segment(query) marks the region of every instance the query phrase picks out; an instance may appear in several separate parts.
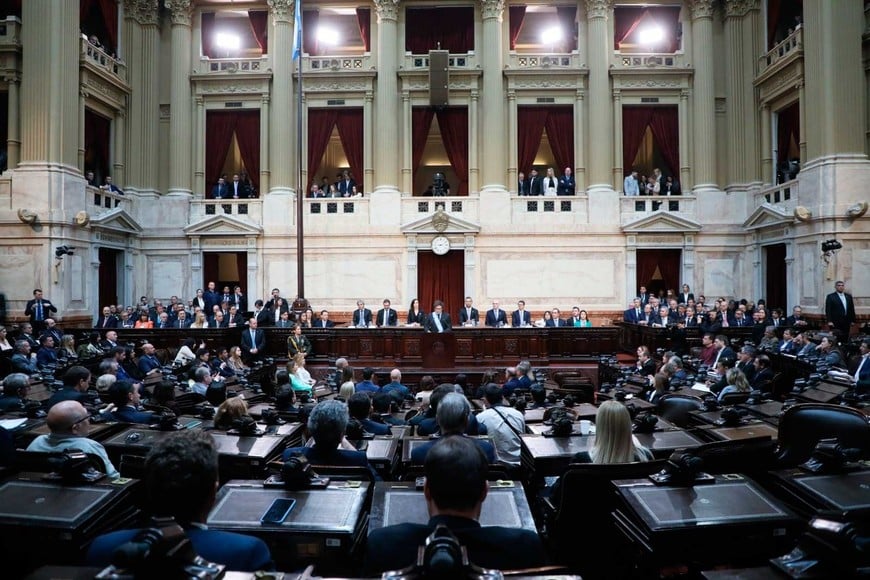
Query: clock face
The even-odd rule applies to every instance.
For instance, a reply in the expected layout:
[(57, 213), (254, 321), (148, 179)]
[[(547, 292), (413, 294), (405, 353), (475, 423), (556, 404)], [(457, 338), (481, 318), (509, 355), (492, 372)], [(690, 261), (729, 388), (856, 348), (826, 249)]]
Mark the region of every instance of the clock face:
[(443, 255), (447, 253), (450, 249), (450, 243), (447, 237), (443, 236), (438, 236), (433, 239), (431, 243), (431, 247), (433, 252), (437, 255)]

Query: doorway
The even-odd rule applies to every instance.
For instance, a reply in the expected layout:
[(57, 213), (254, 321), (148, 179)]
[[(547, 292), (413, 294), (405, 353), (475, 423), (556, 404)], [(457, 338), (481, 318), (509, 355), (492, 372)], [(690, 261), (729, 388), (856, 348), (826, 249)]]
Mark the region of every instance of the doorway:
[(787, 288), (788, 280), (786, 268), (786, 244), (775, 244), (768, 246), (764, 246), (765, 267), (765, 298), (768, 309), (777, 308), (781, 308), (786, 314), (788, 313), (787, 304)]
[(444, 312), (449, 313), (452, 317), (457, 316), (458, 310), (464, 302), (464, 250), (453, 250), (439, 256), (430, 251), (418, 251), (418, 275), (417, 284), (421, 310), (428, 313), (432, 311), (432, 305), (435, 300), (441, 300), (444, 304)]
[(682, 253), (681, 249), (647, 249), (636, 251), (637, 260), (636, 289), (644, 285), (650, 294), (657, 296), (670, 290), (678, 293), (681, 286), (681, 261)]
[(98, 278), (98, 289), (99, 303), (98, 308), (100, 309), (104, 306), (119, 304), (119, 297), (122, 293), (119, 287), (119, 279), (118, 272), (123, 270), (123, 255), (121, 250), (101, 247), (98, 250), (99, 267)]
[(213, 280), (216, 284), (216, 289), (219, 294), (224, 286), (229, 286), (231, 291), (236, 284), (241, 287), (243, 292), (247, 293), (246, 283), (247, 279), (247, 252), (203, 252), (203, 274), (202, 289), (207, 288), (207, 283)]

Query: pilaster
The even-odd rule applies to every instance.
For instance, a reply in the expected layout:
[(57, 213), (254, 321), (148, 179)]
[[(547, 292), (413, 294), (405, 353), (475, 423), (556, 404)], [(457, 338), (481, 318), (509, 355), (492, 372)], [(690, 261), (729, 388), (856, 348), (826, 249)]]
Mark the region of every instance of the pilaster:
[(293, 96), (293, 64), (301, 68), (302, 58), (292, 60), (294, 36), (293, 24), (295, 16), (295, 4), (293, 0), (267, 0), (271, 13), (272, 27), (269, 33), (269, 49), (273, 72), (271, 102), (269, 107), (270, 123), (269, 139), (270, 169), (269, 194), (288, 195), (299, 187), (303, 193), (307, 188), (305, 183), (298, 183), (298, 155), (296, 149), (296, 131), (307, 134), (307, 126), (298, 127), (293, 131), (297, 112), (295, 100)]
[(482, 17), (481, 63), (484, 70), (480, 105), (485, 114), (481, 116), (480, 133), (486, 136), (482, 150), (481, 177), (482, 189), (488, 190), (507, 191), (505, 183), (507, 171), (505, 160), (507, 154), (505, 129), (507, 120), (503, 72), (504, 66), (504, 47), (502, 22), (505, 3), (504, 0), (480, 0)]
[[(614, 114), (609, 73), (609, 55), (613, 52), (609, 40), (609, 21), (613, 15), (613, 0), (585, 0), (588, 27), (587, 49), (589, 72), (589, 133), (593, 140), (614, 135), (613, 122)], [(614, 191), (612, 184), (612, 147), (589, 147), (589, 190), (593, 191), (598, 190), (606, 192)]]
[(377, 50), (377, 73), (375, 111), (376, 143), (387, 145), (375, 147), (375, 191), (398, 192), (398, 155), (388, 144), (399, 144), (398, 116), (396, 112), (400, 110), (400, 100), (397, 77), (399, 43), (398, 34), (398, 20), (400, 0), (373, 0), (378, 21)]
[(171, 19), (171, 46), (172, 58), (170, 76), (170, 139), (169, 196), (192, 196), (192, 96), (190, 83), (192, 39), (191, 25), (192, 9), (192, 0), (164, 0)]
[(20, 153), (21, 141), (19, 125), (20, 125), (20, 101), (19, 86), (20, 80), (19, 76), (15, 74), (11, 74), (6, 77), (8, 96), (8, 106), (7, 111), (8, 115), (7, 144), (6, 142), (7, 154), (7, 169), (15, 169), (20, 161)]
[(715, 180), (716, 171), (715, 166), (715, 103), (713, 41), (713, 17), (716, 4), (715, 0), (688, 0), (692, 21), (692, 32), (694, 83), (693, 124), (694, 144), (693, 166), (694, 182), (693, 191), (710, 190), (718, 190)]

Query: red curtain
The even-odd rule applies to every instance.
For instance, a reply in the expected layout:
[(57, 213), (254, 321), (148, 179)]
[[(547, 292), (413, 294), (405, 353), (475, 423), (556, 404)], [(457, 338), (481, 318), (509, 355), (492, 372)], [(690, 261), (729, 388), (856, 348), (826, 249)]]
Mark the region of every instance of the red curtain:
[(574, 123), (572, 106), (553, 106), (547, 108), (547, 117), (545, 125), (550, 146), (556, 159), (557, 168), (556, 175), (560, 174), (567, 166), (574, 170)]
[(259, 189), (260, 159), (260, 111), (256, 110), (236, 111), (235, 133), (242, 161), (255, 188)]
[(431, 50), (437, 49), (439, 44), (441, 49), (456, 54), (466, 53), (474, 49), (474, 7), (469, 7), (410, 8), (406, 9), (406, 21), (405, 50), (415, 54), (426, 54)]
[(576, 19), (577, 9), (576, 4), (571, 6), (558, 6), (556, 7), (559, 24), (563, 31), (565, 52), (569, 52), (577, 49), (577, 28)]
[(653, 107), (637, 106), (626, 105), (622, 107), (623, 127), (622, 131), (623, 135), (623, 170), (626, 174), (631, 171), (632, 166), (643, 139), (646, 130), (649, 125)]
[(247, 291), (246, 285), (247, 279), (247, 252), (236, 252), (237, 279), (238, 285), (245, 291)]
[(219, 252), (203, 252), (203, 257), (202, 261), (203, 267), (203, 275), (202, 288), (206, 288), (209, 281), (219, 281)]
[(768, 0), (767, 5), (767, 40), (768, 50), (772, 49), (776, 41), (776, 35), (781, 9), (782, 0)]
[(679, 137), (678, 110), (676, 106), (666, 106), (664, 107), (650, 107), (652, 111), (649, 122), (649, 126), (654, 140), (672, 176), (679, 175), (680, 166), (679, 151)]
[(434, 110), (428, 107), (414, 107), (412, 110), (412, 174), (416, 175), (416, 173), (420, 165), (427, 141), (434, 115)]
[(520, 106), (518, 110), (518, 170), (523, 172), (527, 175), (532, 166), (537, 155), (548, 116), (547, 107), (539, 106)]
[(371, 8), (356, 8), (357, 23), (359, 28), (361, 38), (363, 42), (365, 52), (370, 52), (371, 46)]
[(363, 126), (364, 118), (362, 108), (347, 108), (337, 110), (336, 123), (341, 142), (350, 167), (351, 174), (358, 183), (358, 191), (362, 191), (362, 180), (364, 175), (363, 164), (364, 131)]
[(255, 39), (263, 54), (268, 54), (268, 30), (267, 26), (268, 18), (268, 11), (260, 10), (249, 10), (248, 15), (252, 32)]
[(625, 41), (626, 37), (633, 32), (643, 14), (647, 9), (643, 7), (619, 6), (614, 8), (614, 50), (619, 50), (619, 44)]
[(216, 14), (213, 12), (203, 12), (201, 15), (201, 36), (202, 54), (209, 58), (215, 58), (215, 36), (214, 31)]
[(680, 282), (681, 258), (681, 249), (657, 249), (655, 250), (637, 250), (636, 254), (637, 268), (636, 280), (637, 286), (646, 286), (651, 293), (655, 293), (660, 289), (678, 289)]
[(777, 137), (777, 166), (787, 161), (792, 137), (799, 143), (800, 128), (799, 107), (799, 103), (794, 103), (778, 112)]
[(525, 4), (520, 6), (509, 6), (509, 34), (510, 50), (515, 50), (518, 37), (523, 27), (526, 10)]
[(308, 173), (309, 181), (315, 180), (316, 174), (320, 167), (320, 163), (323, 156), (329, 143), (329, 139), (336, 124), (338, 113), (338, 109), (309, 109), (308, 114)]
[(117, 50), (118, 20), (118, 12), (116, 0), (80, 0), (80, 27), (87, 35), (94, 34), (103, 45), (106, 52), (113, 55)]
[(425, 251), (418, 252), (418, 296), (422, 310), (426, 312), (432, 312), (432, 305), (435, 300), (440, 300), (444, 302), (444, 311), (454, 317), (464, 302), (464, 252), (460, 250), (453, 250), (442, 256), (437, 256), (433, 252)]
[[(206, 149), (205, 172), (206, 188), (205, 195), (209, 197), (212, 187), (216, 184), (227, 157), (236, 125), (237, 113), (233, 111), (207, 111), (206, 118)], [(258, 174), (251, 178), (258, 178)]]
[(452, 195), (468, 195), (468, 110), (464, 107), (448, 107), (436, 111), (443, 144), (454, 171), (459, 179), (458, 191)]
[(302, 16), (303, 38), (303, 42), (302, 51), (311, 56), (316, 56), (320, 54), (317, 38), (317, 31), (319, 19), (319, 12), (315, 10), (303, 10)]
[(110, 174), (109, 150), (111, 143), (111, 120), (87, 109), (85, 109), (85, 169), (94, 171), (98, 184), (102, 184), (106, 176)]

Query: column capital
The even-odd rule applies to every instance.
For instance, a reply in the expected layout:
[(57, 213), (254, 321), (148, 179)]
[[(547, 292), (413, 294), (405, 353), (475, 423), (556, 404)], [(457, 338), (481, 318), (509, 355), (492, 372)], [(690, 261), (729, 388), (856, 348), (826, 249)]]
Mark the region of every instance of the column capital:
[(740, 18), (752, 11), (760, 9), (760, 0), (726, 0), (725, 7), (725, 14), (727, 18)]
[(141, 25), (157, 25), (159, 22), (159, 4), (158, 0), (124, 0), (124, 9), (125, 17), (132, 19)]
[(502, 20), (505, 4), (505, 0), (480, 0), (482, 16), (482, 20), (493, 19)]
[(274, 22), (293, 22), (295, 15), (295, 4), (294, 0), (267, 0)]
[(609, 16), (613, 6), (613, 0), (585, 0), (587, 16), (587, 20), (598, 19), (607, 19)]
[(399, 8), (401, 0), (373, 0), (378, 18), (378, 22), (385, 21), (391, 21), (395, 22), (398, 20)]
[(716, 0), (687, 0), (687, 6), (690, 10), (692, 20), (704, 19), (712, 19), (716, 8)]
[(190, 27), (191, 23), (192, 9), (192, 0), (164, 0), (165, 8), (170, 11), (170, 15), (173, 26), (177, 25)]
[(7, 69), (3, 76), (3, 80), (8, 83), (13, 84), (17, 84), (21, 82), (21, 75), (16, 71)]

